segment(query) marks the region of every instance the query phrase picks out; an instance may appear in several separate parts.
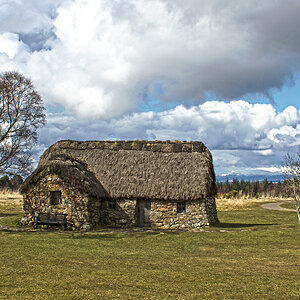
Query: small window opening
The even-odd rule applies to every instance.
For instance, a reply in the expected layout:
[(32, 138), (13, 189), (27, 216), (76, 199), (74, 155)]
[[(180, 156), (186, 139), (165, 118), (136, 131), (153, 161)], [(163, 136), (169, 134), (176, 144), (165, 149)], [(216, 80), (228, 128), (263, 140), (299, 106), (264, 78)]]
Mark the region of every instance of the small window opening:
[(181, 213), (186, 211), (186, 203), (184, 202), (177, 202), (177, 213)]
[(116, 200), (112, 199), (109, 199), (108, 202), (108, 208), (111, 209), (116, 209)]
[(50, 194), (50, 205), (57, 205), (62, 204), (62, 202), (61, 191), (51, 191)]

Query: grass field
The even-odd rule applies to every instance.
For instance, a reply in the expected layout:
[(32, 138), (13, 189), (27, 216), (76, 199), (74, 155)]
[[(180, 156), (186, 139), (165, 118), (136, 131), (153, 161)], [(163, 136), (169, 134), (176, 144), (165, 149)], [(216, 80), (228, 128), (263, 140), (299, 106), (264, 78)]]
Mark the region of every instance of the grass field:
[[(173, 233), (159, 232), (70, 232), (48, 231), (26, 232), (0, 231), (0, 299), (161, 299), (300, 299), (300, 226), (297, 222), (297, 213), (266, 210), (260, 207), (258, 202), (249, 201), (247, 206), (242, 200), (240, 206), (235, 205), (231, 211), (227, 205), (218, 203), (220, 225), (208, 228), (203, 232), (177, 232)], [(15, 225), (21, 215), (20, 205), (1, 203), (0, 208), (1, 224)]]
[(291, 209), (296, 209), (295, 201), (290, 201), (292, 202), (288, 202), (281, 205), (281, 207)]

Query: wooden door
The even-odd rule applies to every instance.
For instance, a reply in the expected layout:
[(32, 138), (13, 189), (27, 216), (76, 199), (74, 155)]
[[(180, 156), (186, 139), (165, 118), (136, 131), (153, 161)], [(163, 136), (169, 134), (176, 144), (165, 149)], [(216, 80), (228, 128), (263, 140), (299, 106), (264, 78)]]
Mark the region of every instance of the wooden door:
[(151, 201), (149, 200), (142, 199), (138, 199), (136, 205), (136, 225), (140, 227), (150, 226), (150, 217), (151, 205)]

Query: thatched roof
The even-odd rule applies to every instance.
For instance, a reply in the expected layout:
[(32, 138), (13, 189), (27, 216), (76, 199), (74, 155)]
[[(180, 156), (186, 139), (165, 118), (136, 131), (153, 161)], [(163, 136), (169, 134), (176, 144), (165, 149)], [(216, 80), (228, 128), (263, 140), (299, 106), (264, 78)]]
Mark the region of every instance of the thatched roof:
[(64, 153), (84, 161), (87, 165), (88, 169), (93, 172), (110, 197), (115, 198), (139, 198), (167, 200), (190, 200), (203, 199), (215, 195), (215, 178), (211, 155), (208, 149), (200, 142), (182, 142), (156, 141), (152, 142), (146, 141), (93, 141), (83, 142), (66, 140), (58, 142), (45, 151), (41, 158), (40, 165), (46, 165), (53, 154)]
[(25, 194), (29, 187), (36, 184), (40, 179), (49, 174), (55, 174), (64, 182), (75, 188), (84, 194), (100, 197), (105, 197), (105, 191), (93, 173), (87, 169), (87, 164), (81, 160), (72, 157), (66, 154), (60, 153), (61, 154), (55, 153), (49, 155), (47, 161), (41, 162), (37, 168), (25, 181), (21, 186), (20, 192)]

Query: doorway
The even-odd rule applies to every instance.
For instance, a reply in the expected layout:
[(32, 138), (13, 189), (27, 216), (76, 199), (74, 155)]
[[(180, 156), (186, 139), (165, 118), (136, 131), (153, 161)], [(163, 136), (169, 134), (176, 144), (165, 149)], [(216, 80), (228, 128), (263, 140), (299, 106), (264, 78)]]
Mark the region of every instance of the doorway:
[(149, 200), (141, 199), (137, 199), (136, 206), (136, 225), (140, 227), (146, 227), (150, 226), (150, 217), (151, 205), (151, 201)]

